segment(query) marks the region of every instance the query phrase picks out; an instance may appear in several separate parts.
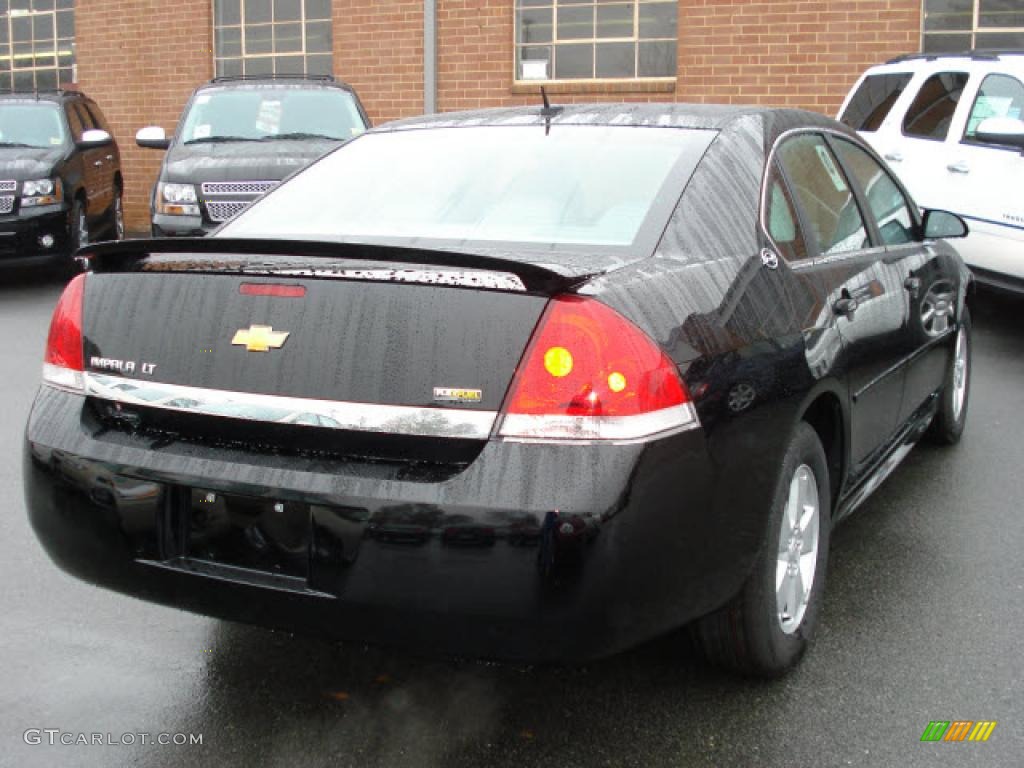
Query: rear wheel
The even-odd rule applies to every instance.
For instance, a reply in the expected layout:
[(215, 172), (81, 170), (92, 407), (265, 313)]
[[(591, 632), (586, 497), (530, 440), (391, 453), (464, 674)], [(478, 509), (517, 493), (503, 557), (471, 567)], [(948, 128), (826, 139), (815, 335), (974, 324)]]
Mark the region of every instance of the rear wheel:
[(969, 310), (964, 306), (954, 345), (953, 354), (948, 367), (937, 413), (929, 429), (928, 436), (932, 441), (940, 444), (951, 445), (958, 443), (965, 427), (969, 400), (971, 372), (971, 320)]
[(824, 588), (829, 546), (831, 500), (826, 457), (817, 434), (807, 423), (801, 423), (795, 431), (783, 459), (778, 484), (771, 508), (767, 539), (749, 577), (738, 595), (724, 607), (698, 621), (693, 629), (700, 647), (710, 662), (741, 673), (760, 676), (778, 676), (793, 667), (804, 653), (816, 627)]

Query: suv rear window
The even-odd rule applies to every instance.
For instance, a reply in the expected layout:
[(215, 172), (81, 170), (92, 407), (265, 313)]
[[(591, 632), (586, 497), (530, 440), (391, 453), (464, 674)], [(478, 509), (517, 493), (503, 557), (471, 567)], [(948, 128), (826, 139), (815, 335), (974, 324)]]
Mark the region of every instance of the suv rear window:
[(855, 130), (870, 132), (877, 131), (893, 106), (912, 78), (911, 73), (890, 73), (886, 74), (871, 75), (865, 78), (842, 114), (841, 121)]
[(947, 135), (952, 118), (963, 90), (968, 81), (969, 74), (961, 72), (946, 72), (933, 75), (926, 80), (919, 90), (904, 119), (903, 131), (906, 136), (944, 141)]

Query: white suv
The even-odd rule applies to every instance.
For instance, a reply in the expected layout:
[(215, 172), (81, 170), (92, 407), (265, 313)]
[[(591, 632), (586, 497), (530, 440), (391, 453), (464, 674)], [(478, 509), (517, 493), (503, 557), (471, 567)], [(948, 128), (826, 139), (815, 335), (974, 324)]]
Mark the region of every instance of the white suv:
[(1024, 51), (1011, 53), (919, 54), (904, 56), (867, 70), (844, 100), (839, 119), (859, 132), (888, 162), (923, 208), (950, 210), (967, 220), (972, 233), (956, 247), (979, 281), (1024, 293), (1024, 74)]

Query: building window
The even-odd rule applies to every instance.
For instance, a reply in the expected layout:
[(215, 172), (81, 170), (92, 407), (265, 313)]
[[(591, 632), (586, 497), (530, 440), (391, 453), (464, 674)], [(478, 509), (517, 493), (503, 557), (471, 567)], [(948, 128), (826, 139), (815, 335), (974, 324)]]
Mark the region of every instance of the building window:
[(936, 53), (965, 51), (975, 49), (1024, 49), (1024, 0), (925, 0), (924, 9), (922, 51)]
[(214, 0), (215, 71), (218, 76), (283, 74), (332, 74), (332, 39), (331, 0)]
[(0, 0), (0, 90), (28, 91), (54, 89), (74, 82), (74, 0)]
[(675, 77), (677, 68), (676, 52), (678, 3), (674, 0), (634, 0), (628, 2), (573, 0), (515, 0), (516, 79), (523, 80), (621, 79)]

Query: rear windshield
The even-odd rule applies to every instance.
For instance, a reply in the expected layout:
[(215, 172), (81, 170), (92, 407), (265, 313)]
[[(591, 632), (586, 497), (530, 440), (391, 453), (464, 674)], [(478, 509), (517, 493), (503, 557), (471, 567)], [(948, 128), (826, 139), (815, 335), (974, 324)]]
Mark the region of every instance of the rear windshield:
[(912, 78), (910, 73), (874, 74), (865, 78), (850, 101), (840, 118), (841, 122), (858, 131), (873, 132), (878, 130), (893, 106)]
[(0, 105), (0, 146), (45, 147), (49, 148), (63, 146), (66, 134), (60, 107), (52, 103), (33, 103), (27, 104), (5, 103)]
[(403, 242), (429, 240), (627, 246), (634, 243), (648, 214), (656, 207), (666, 220), (686, 180), (672, 169), (683, 156), (699, 159), (716, 132), (683, 129), (557, 125), (547, 133), (542, 125), (511, 127), (470, 127), (410, 130), (368, 134), (342, 147), (278, 188), (220, 231), (223, 236)]
[(335, 140), (349, 139), (365, 130), (365, 125), (354, 98), (349, 92), (335, 88), (314, 88), (241, 86), (228, 89), (205, 89), (196, 95), (183, 123), (180, 138), (185, 144), (209, 141), (323, 138)]

